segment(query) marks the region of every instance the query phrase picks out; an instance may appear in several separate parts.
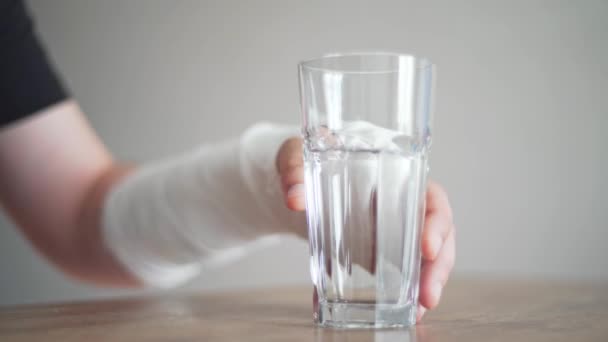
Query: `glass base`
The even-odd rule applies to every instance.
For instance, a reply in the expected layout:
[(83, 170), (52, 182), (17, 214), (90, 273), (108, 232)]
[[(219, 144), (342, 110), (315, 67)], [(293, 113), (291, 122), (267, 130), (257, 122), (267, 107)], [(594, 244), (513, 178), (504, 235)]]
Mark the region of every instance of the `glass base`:
[(337, 328), (361, 328), (365, 329), (390, 328), (396, 328), (412, 326), (416, 323), (416, 314), (417, 306), (412, 304), (400, 305), (395, 304), (349, 303), (339, 302), (341, 303), (319, 302), (316, 314), (316, 322), (321, 326)]

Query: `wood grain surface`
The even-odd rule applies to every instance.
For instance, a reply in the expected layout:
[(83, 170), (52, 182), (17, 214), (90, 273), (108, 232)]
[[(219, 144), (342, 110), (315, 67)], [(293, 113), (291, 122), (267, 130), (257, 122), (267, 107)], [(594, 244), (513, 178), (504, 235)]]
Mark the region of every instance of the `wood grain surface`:
[(608, 284), (565, 282), (542, 280), (473, 278), (456, 278), (450, 282), (444, 293), (440, 308), (428, 314), (422, 323), (411, 329), (383, 330), (340, 330), (315, 327), (312, 323), (310, 288), (303, 287), (200, 294), (178, 294), (134, 299), (51, 304), (0, 308), (0, 341), (202, 341), (406, 341), (410, 342), (445, 341), (552, 341), (608, 341)]

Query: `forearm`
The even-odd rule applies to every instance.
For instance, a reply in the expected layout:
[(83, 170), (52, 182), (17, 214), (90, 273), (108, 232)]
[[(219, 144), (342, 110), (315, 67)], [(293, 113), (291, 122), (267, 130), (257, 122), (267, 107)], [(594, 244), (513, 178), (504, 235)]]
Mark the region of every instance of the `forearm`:
[(217, 144), (203, 146), (183, 156), (134, 168), (118, 164), (112, 158), (86, 121), (78, 105), (72, 101), (66, 101), (50, 108), (0, 133), (0, 198), (4, 207), (24, 234), (42, 254), (67, 273), (81, 279), (104, 285), (134, 286), (143, 283), (163, 287), (172, 286), (194, 276), (202, 266), (216, 265), (246, 252), (242, 245), (273, 233), (302, 231), (305, 226), (304, 214), (290, 212), (283, 203), (274, 161), (281, 141), (296, 132), (292, 129), (261, 125), (250, 129), (241, 137)]
[(78, 279), (100, 285), (124, 287), (137, 287), (142, 286), (141, 281), (125, 268), (117, 259), (106, 246), (103, 236), (102, 217), (105, 200), (112, 189), (122, 179), (137, 169), (133, 166), (115, 163), (106, 169), (92, 182), (82, 203), (77, 217), (73, 226), (73, 240), (68, 242), (64, 249), (67, 251), (72, 250), (72, 254), (58, 259), (58, 265), (67, 273)]
[(270, 235), (277, 233), (289, 233), (301, 230), (305, 223), (304, 213), (291, 213), (284, 204), (274, 161), (278, 149), (283, 139), (295, 133), (292, 129), (276, 126), (258, 125), (249, 129), (240, 138), (203, 146), (181, 156), (142, 167), (119, 184), (108, 197), (104, 215), (104, 228), (106, 243), (122, 263), (148, 285), (163, 287), (171, 287), (188, 279), (210, 267), (214, 267), (244, 254), (250, 249), (263, 247), (275, 240)]
[(116, 165), (83, 116), (79, 106), (73, 101), (64, 101), (11, 126), (3, 128), (0, 132), (0, 199), (5, 210), (28, 240), (35, 246), (37, 250), (65, 272), (79, 278), (106, 284), (127, 285), (137, 284), (133, 279), (102, 245), (100, 218), (103, 199), (113, 184), (127, 172), (128, 168)]

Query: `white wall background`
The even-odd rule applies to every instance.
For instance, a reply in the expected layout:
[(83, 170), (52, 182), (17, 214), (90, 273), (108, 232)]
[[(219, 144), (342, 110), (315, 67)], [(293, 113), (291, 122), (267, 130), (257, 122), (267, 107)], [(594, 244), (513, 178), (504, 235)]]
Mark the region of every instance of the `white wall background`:
[[(411, 52), (431, 58), (439, 67), (434, 147), (432, 153), (432, 176), (447, 187), (456, 213), (458, 250), (457, 272), (516, 274), (562, 277), (608, 278), (608, 178), (608, 1), (592, 1), (238, 1), (38, 0), (29, 1), (41, 34), (61, 72), (101, 136), (117, 157), (146, 162), (201, 144), (237, 134), (252, 123), (262, 119), (288, 123), (299, 123), (296, 72), (297, 61), (330, 52), (377, 49)], [(0, 304), (61, 300), (119, 294), (79, 285), (66, 279), (41, 259), (5, 219), (0, 225)], [(188, 288), (211, 289), (309, 282), (306, 244), (290, 240), (282, 246), (259, 254), (193, 282)]]

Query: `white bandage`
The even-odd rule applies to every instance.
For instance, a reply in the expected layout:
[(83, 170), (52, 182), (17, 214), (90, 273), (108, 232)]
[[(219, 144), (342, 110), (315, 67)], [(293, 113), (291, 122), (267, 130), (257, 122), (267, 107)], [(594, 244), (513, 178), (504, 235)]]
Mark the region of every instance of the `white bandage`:
[(177, 158), (141, 167), (114, 187), (106, 200), (103, 215), (103, 232), (106, 245), (123, 265), (147, 285), (158, 287), (172, 287), (192, 278), (207, 267), (217, 266), (242, 255), (253, 249), (264, 247), (277, 241), (276, 233), (305, 231), (306, 222), (304, 213), (295, 213), (288, 210), (284, 204), (275, 165), (275, 160), (279, 147), (286, 138), (298, 135), (297, 128), (267, 124), (257, 124), (246, 131), (240, 139), (217, 144), (206, 145), (195, 151)]

